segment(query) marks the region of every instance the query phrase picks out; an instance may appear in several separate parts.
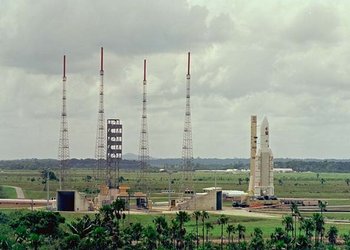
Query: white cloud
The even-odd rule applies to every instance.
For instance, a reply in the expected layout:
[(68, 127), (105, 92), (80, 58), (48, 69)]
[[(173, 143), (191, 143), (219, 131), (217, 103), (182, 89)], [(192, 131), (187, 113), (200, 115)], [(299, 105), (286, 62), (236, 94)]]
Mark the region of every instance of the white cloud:
[(124, 125), (124, 152), (137, 153), (141, 114), (142, 64), (144, 57), (148, 60), (149, 124), (150, 154), (154, 156), (180, 157), (185, 103), (186, 52), (192, 51), (192, 109), (194, 156), (211, 157), (249, 157), (249, 123), (251, 114), (257, 114), (260, 121), (265, 114), (269, 117), (271, 130), (271, 145), (276, 157), (291, 157), (348, 158), (348, 144), (347, 136), (350, 132), (346, 125), (350, 122), (349, 103), (350, 98), (349, 29), (350, 19), (345, 11), (350, 7), (347, 2), (291, 1), (234, 1), (224, 0), (212, 2), (199, 0), (185, 1), (155, 0), (147, 1), (34, 1), (0, 1), (0, 72), (2, 76), (0, 97), (1, 127), (0, 134), (2, 141), (0, 152), (1, 159), (29, 157), (57, 157), (59, 118), (61, 103), (61, 64), (63, 54), (67, 54), (68, 68), (68, 105), (71, 157), (94, 157), (98, 98), (99, 46), (105, 46), (105, 105), (106, 117), (119, 117)]

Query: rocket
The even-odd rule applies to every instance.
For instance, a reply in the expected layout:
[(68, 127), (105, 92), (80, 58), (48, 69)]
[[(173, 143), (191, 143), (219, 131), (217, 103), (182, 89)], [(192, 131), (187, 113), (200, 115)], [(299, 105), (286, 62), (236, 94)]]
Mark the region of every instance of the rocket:
[(265, 117), (262, 122), (260, 127), (260, 148), (257, 153), (255, 161), (255, 165), (254, 188), (254, 195), (259, 196), (274, 196), (273, 169), (273, 155), (271, 150), (269, 146), (269, 124), (267, 118)]

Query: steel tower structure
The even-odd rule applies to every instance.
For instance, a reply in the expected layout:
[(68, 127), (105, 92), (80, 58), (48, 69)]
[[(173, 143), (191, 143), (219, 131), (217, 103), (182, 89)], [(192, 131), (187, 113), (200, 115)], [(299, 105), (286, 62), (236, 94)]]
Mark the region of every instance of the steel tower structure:
[(190, 96), (190, 81), (191, 77), (190, 72), (190, 52), (188, 52), (188, 62), (187, 66), (186, 85), (186, 107), (185, 114), (184, 129), (183, 136), (182, 157), (183, 171), (182, 184), (183, 186), (181, 191), (186, 193), (186, 189), (190, 193), (194, 192), (193, 187), (193, 156), (192, 133), (191, 117)]
[(64, 186), (64, 182), (66, 181), (67, 172), (68, 168), (69, 154), (69, 147), (68, 128), (66, 100), (66, 79), (67, 81), (66, 74), (66, 57), (64, 54), (63, 61), (63, 65), (62, 98), (62, 104), (61, 121), (60, 126), (59, 145), (58, 156), (60, 172), (59, 181), (59, 187), (61, 191)]
[(97, 165), (95, 171), (94, 176), (96, 179), (100, 179), (104, 177), (104, 170), (106, 166), (106, 141), (105, 128), (104, 105), (104, 79), (103, 56), (103, 47), (101, 47), (100, 64), (100, 78), (99, 99), (98, 118), (97, 125), (96, 142), (95, 153), (95, 157), (97, 161)]
[(148, 135), (147, 114), (147, 90), (146, 69), (146, 60), (144, 60), (144, 69), (143, 90), (143, 101), (142, 106), (141, 127), (140, 136), (139, 147), (139, 151), (140, 173), (139, 180), (140, 178), (139, 184), (141, 188), (146, 188), (147, 192), (148, 190), (148, 186), (145, 179), (145, 174), (147, 173), (149, 165), (149, 152)]
[(115, 188), (115, 187), (119, 188), (119, 163), (122, 158), (122, 125), (119, 119), (107, 119), (107, 157), (106, 180), (106, 185), (111, 188)]

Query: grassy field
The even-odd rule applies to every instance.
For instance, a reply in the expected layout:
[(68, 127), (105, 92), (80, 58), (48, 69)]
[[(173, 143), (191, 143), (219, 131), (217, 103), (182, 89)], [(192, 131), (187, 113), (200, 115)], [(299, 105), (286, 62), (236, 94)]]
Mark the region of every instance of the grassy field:
[[(264, 238), (269, 238), (273, 232), (276, 227), (283, 227), (282, 222), (282, 218), (258, 218), (242, 216), (228, 216), (229, 220), (228, 224), (233, 224), (235, 227), (239, 223), (246, 227), (246, 238), (249, 239), (255, 228), (260, 227), (263, 232)], [(132, 223), (140, 222), (144, 226), (153, 224), (153, 220), (158, 216), (162, 216), (162, 215), (150, 213), (151, 214), (132, 214), (128, 215), (123, 223), (125, 225)], [(209, 234), (211, 239), (219, 239), (221, 232), (221, 228), (217, 221), (220, 215), (214, 214), (210, 214), (209, 219), (205, 222), (211, 222), (214, 227)], [(85, 215), (85, 213), (78, 213), (64, 212), (60, 214), (66, 219), (66, 223), (69, 223), (76, 219)], [(189, 232), (196, 232), (196, 226), (194, 218), (192, 217), (190, 222), (185, 223), (186, 230)], [(349, 224), (338, 224), (336, 225), (339, 230), (339, 235), (345, 234), (349, 232)], [(174, 217), (175, 219), (175, 214), (167, 214), (163, 216), (165, 216), (169, 223)], [(349, 218), (349, 215), (345, 214), (343, 215), (339, 214), (335, 214), (333, 218)], [(12, 213), (14, 211), (10, 209), (0, 209), (0, 212), (8, 213)], [(326, 224), (326, 232), (332, 224)], [(328, 218), (332, 218), (331, 213), (326, 213)], [(202, 227), (199, 221), (199, 233)], [(92, 217), (95, 215), (92, 213), (87, 213)], [(67, 229), (67, 225), (63, 225), (63, 228)], [(313, 214), (304, 214), (306, 216)], [(24, 210), (22, 211), (28, 212), (28, 210)], [(223, 233), (226, 235), (226, 232)]]
[(15, 198), (17, 198), (16, 190), (14, 188), (5, 186), (0, 186), (0, 198), (10, 199)]
[[(343, 205), (350, 204), (350, 187), (346, 185), (345, 179), (350, 178), (350, 174), (344, 173), (320, 173), (318, 179), (316, 173), (275, 173), (275, 192), (278, 197), (283, 197), (327, 199), (330, 205)], [(0, 174), (0, 182), (4, 185), (12, 185), (22, 187), (27, 198), (46, 198), (46, 192), (42, 183), (42, 178), (39, 170), (3, 170)], [(213, 186), (216, 178), (217, 185), (225, 189), (241, 190), (246, 191), (248, 186), (246, 179), (249, 173), (213, 172), (196, 172), (194, 178), (194, 185), (197, 192), (201, 192), (202, 188)], [(70, 189), (76, 189), (80, 191), (97, 188), (99, 182), (90, 181), (86, 181), (86, 176), (92, 175), (92, 169), (79, 169), (77, 170), (70, 170), (67, 186)], [(168, 174), (156, 172), (148, 174), (147, 178), (152, 185), (151, 187), (152, 193), (152, 200), (157, 201), (167, 201), (167, 194), (161, 194), (161, 190), (168, 189)], [(129, 185), (132, 190), (136, 190), (137, 177), (137, 173), (128, 171), (121, 171), (120, 175), (124, 177), (125, 183)], [(175, 173), (171, 175), (172, 183), (172, 188), (177, 192), (180, 185), (181, 173)], [(50, 195), (55, 197), (55, 191), (58, 187), (58, 181), (50, 181)], [(321, 179), (326, 180), (322, 185)], [(239, 184), (240, 178), (244, 180)]]

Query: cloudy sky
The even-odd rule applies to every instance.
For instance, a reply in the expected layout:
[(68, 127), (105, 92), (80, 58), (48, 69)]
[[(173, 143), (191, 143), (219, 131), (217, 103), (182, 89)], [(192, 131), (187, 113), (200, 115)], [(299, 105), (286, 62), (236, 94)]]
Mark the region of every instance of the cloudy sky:
[(69, 124), (70, 156), (77, 158), (94, 158), (97, 118), (99, 70), (99, 50), (102, 45), (105, 50), (105, 112), (107, 118), (120, 118), (124, 126), (124, 153), (138, 153), (142, 95), (142, 64), (145, 57), (148, 62), (148, 116), (150, 155), (157, 157), (181, 157), (181, 152), (185, 102), (186, 53), (192, 51), (192, 118), (194, 157), (249, 157), (250, 125), (250, 114), (257, 114), (259, 122), (266, 115), (270, 123), (270, 145), (276, 157), (315, 158), (350, 158), (350, 17), (348, 13), (350, 2), (346, 1), (264, 0), (249, 1), (243, 0), (139, 0), (135, 1), (115, 0), (68, 0), (52, 1), (0, 0), (0, 72), (1, 76), (0, 107), (0, 159), (35, 158), (57, 158), (61, 105), (62, 71), (62, 56), (67, 55), (68, 98), (67, 103)]

